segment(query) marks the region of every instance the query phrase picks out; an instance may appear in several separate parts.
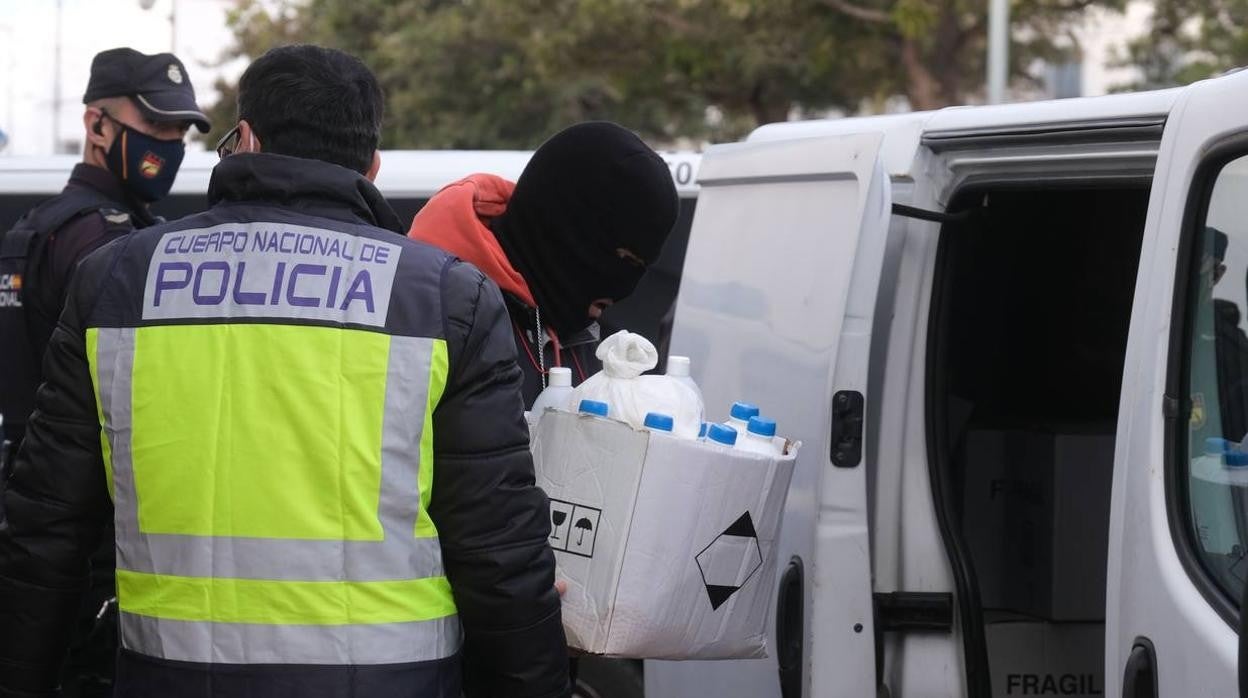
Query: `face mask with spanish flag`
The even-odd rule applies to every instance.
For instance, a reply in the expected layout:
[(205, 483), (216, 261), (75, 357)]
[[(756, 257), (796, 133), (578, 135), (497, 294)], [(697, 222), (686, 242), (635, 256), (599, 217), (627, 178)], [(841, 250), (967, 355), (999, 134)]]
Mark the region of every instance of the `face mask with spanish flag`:
[(121, 129), (108, 150), (106, 160), (109, 170), (120, 179), (124, 189), (138, 199), (148, 203), (156, 201), (167, 195), (171, 188), (185, 153), (185, 144), (181, 138), (167, 140), (157, 139), (120, 123)]

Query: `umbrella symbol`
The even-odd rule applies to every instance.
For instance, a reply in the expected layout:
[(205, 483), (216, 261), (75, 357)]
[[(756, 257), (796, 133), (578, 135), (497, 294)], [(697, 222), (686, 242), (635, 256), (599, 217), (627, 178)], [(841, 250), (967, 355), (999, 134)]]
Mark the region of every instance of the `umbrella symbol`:
[(579, 534), (577, 545), (581, 545), (586, 531), (592, 531), (593, 525), (589, 518), (584, 518), (584, 517), (577, 520), (574, 525), (575, 528), (580, 529), (580, 536)]

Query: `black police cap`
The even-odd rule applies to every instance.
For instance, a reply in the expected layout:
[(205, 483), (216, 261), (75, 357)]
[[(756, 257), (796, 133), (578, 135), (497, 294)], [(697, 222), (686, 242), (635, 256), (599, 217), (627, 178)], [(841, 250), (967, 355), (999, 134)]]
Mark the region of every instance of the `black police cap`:
[(90, 79), (83, 99), (84, 104), (103, 98), (124, 96), (131, 97), (147, 119), (153, 122), (191, 122), (204, 134), (212, 128), (207, 117), (196, 103), (195, 94), (182, 62), (171, 53), (147, 55), (130, 48), (116, 48), (97, 53), (92, 62)]

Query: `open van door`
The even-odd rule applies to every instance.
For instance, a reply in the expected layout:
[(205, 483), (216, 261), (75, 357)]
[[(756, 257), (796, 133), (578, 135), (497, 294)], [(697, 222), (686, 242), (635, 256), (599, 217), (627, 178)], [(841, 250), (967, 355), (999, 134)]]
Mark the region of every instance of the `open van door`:
[(1237, 669), (1245, 581), (1248, 572), (1248, 446), (1245, 436), (1248, 407), (1248, 200), (1248, 72), (1194, 84), (1181, 95), (1166, 123), (1152, 187), (1127, 349), (1116, 447), (1107, 580), (1106, 696), (1237, 695)]
[(707, 695), (748, 698), (875, 695), (876, 674), (866, 476), (872, 454), (863, 452), (864, 416), (872, 322), (890, 215), (889, 181), (880, 162), (881, 134), (856, 135), (717, 146), (705, 153), (699, 175), (701, 187), (679, 294), (671, 352), (691, 356), (694, 376), (705, 393), (707, 420), (723, 421), (733, 401), (753, 402), (777, 421), (779, 434), (803, 443), (789, 493), (780, 540), (773, 542), (777, 571), (776, 606), (772, 609), (768, 660), (646, 664), (646, 695), (650, 698)]

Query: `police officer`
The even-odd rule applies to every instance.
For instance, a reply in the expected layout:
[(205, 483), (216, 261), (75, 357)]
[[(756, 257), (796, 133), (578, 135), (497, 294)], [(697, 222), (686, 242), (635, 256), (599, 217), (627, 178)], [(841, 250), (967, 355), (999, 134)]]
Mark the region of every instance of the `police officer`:
[[(5, 466), (21, 441), (42, 374), (42, 358), (65, 301), (71, 273), (82, 258), (109, 241), (156, 222), (147, 206), (167, 195), (183, 157), (185, 135), (192, 124), (205, 133), (210, 125), (199, 106), (183, 64), (172, 54), (146, 55), (129, 48), (118, 48), (96, 54), (85, 94), (83, 160), (74, 169), (64, 192), (38, 205), (0, 238), (0, 412), (4, 419), (5, 436), (14, 444), (4, 453)], [(114, 548), (106, 543), (92, 556), (90, 590), (83, 598), (72, 635), (71, 652), (60, 679), (66, 698), (110, 695), (115, 663), (116, 619), (107, 601), (114, 596)], [(0, 503), (0, 522), (7, 514)], [(6, 482), (0, 478), (0, 494)]]
[(270, 50), (250, 66), (239, 81), (239, 120), (220, 145), (206, 212), (132, 233), (87, 257), (75, 273), (63, 314), (47, 348), (45, 380), (5, 497), (10, 522), (0, 545), (0, 690), (41, 695), (52, 687), (68, 614), (83, 580), (83, 561), (110, 519), (115, 519), (121, 643), (115, 691), (125, 697), (459, 698), (461, 690), (471, 697), (559, 698), (570, 693), (547, 498), (535, 484), (521, 397), (521, 374), (501, 293), (479, 270), (432, 246), (403, 238), (401, 222), (372, 183), (380, 166), (381, 91), (371, 71), (348, 54), (309, 45)]
[(184, 136), (192, 125), (207, 133), (210, 123), (196, 103), (194, 90), (182, 62), (172, 54), (145, 55), (128, 47), (99, 52), (94, 58), (85, 95), (83, 160), (75, 168), (62, 193), (38, 205), (0, 238), (0, 407), (7, 438), (20, 443), (35, 391), (42, 378), (41, 359), (64, 302), (69, 276), (80, 258), (110, 240), (155, 222), (148, 206), (168, 194), (184, 155)]

